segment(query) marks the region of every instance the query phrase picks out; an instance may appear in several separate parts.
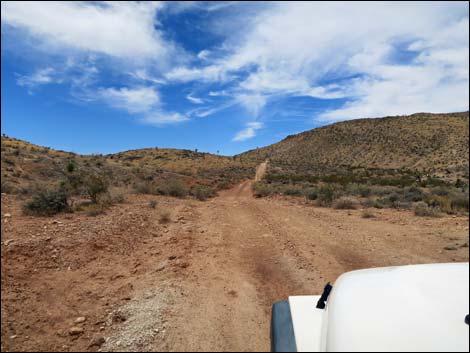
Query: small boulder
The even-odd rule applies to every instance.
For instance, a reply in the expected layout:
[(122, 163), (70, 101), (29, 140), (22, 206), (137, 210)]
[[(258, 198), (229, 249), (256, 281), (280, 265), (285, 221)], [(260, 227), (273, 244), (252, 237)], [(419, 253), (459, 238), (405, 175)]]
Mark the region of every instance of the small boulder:
[(69, 334), (73, 336), (82, 334), (84, 331), (85, 330), (81, 327), (74, 326), (69, 329)]
[(77, 317), (74, 322), (77, 324), (82, 323), (86, 321), (86, 317)]

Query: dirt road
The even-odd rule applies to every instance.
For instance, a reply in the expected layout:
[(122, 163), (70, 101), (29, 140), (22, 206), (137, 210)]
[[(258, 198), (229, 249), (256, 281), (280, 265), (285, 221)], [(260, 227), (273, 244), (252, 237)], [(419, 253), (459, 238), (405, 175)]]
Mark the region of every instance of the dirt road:
[[(327, 281), (333, 281), (343, 272), (361, 268), (418, 263), (468, 261), (468, 217), (418, 218), (409, 211), (375, 210), (376, 218), (362, 219), (360, 210), (336, 210), (314, 207), (301, 200), (284, 198), (258, 199), (251, 195), (251, 182), (247, 181), (207, 202), (172, 199), (159, 199), (159, 206), (173, 209), (171, 224), (162, 225), (157, 221), (157, 211), (147, 208), (148, 197), (131, 195), (126, 204), (113, 207), (107, 214), (94, 218), (60, 218), (64, 225), (50, 240), (25, 238), (33, 225), (33, 219), (20, 215), (15, 201), (2, 202), (2, 213), (11, 212), (12, 218), (6, 230), (2, 232), (2, 349), (120, 350), (229, 351), (269, 350), (269, 324), (271, 303), (291, 295), (319, 293)], [(75, 317), (87, 316), (83, 334), (71, 337), (67, 332)], [(61, 262), (50, 265), (49, 251), (45, 257), (43, 246), (51, 246), (60, 256)], [(96, 229), (83, 239), (83, 229)], [(104, 342), (92, 344), (102, 337)], [(454, 250), (445, 250), (451, 244)], [(21, 310), (30, 305), (28, 312)]]
[[(327, 281), (332, 281), (343, 272), (361, 268), (452, 260), (442, 249), (437, 239), (422, 241), (423, 224), (417, 224), (403, 215), (383, 213), (377, 220), (366, 220), (358, 217), (358, 211), (341, 211), (308, 207), (283, 199), (276, 200), (256, 199), (252, 197), (250, 182), (246, 182), (231, 190), (223, 193), (211, 202), (203, 205), (197, 210), (196, 225), (205, 231), (194, 240), (198, 251), (191, 261), (200, 274), (195, 281), (185, 284), (190, 295), (181, 308), (182, 315), (176, 317), (174, 337), (169, 337), (170, 347), (176, 350), (195, 350), (264, 351), (269, 350), (269, 330), (270, 310), (273, 302), (285, 299), (290, 295), (320, 293)], [(465, 260), (469, 257), (464, 248), (454, 259)], [(457, 233), (464, 236), (458, 240), (465, 242), (465, 232), (462, 228)]]

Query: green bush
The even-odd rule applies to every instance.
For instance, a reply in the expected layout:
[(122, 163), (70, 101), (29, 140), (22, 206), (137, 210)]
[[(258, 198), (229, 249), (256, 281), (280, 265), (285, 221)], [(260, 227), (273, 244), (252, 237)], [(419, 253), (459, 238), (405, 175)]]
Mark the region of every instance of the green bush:
[(414, 202), (423, 201), (424, 197), (424, 193), (419, 188), (415, 187), (409, 187), (404, 189), (404, 200), (410, 202)]
[(307, 200), (313, 200), (311, 201), (317, 200), (318, 196), (318, 190), (314, 188), (309, 188), (311, 189), (307, 189), (306, 194), (305, 192)]
[(221, 190), (229, 189), (230, 187), (231, 186), (229, 181), (225, 180), (222, 180), (217, 183), (217, 187), (220, 191)]
[(87, 195), (94, 204), (98, 203), (98, 197), (103, 194), (107, 192), (108, 188), (108, 183), (105, 177), (100, 175), (95, 174), (86, 175), (83, 179), (83, 186)]
[(468, 194), (460, 193), (462, 194), (452, 195), (451, 198), (451, 206), (453, 210), (463, 210), (467, 212), (469, 211), (469, 194)]
[(157, 188), (158, 193), (162, 195), (164, 195), (176, 197), (184, 197), (188, 195), (189, 191), (187, 187), (181, 180), (177, 180), (173, 179), (163, 184), (160, 184)]
[(153, 200), (150, 200), (148, 205), (149, 205), (150, 208), (155, 209), (157, 205), (157, 201)]
[(63, 212), (70, 211), (70, 208), (68, 202), (68, 195), (65, 190), (60, 189), (54, 190), (43, 189), (38, 191), (33, 195), (32, 199), (26, 202), (23, 207), (25, 214), (32, 215), (51, 216), (55, 214)]
[(134, 184), (134, 192), (138, 194), (155, 194), (156, 189), (155, 188), (150, 182), (141, 182)]
[(262, 183), (263, 182), (255, 182), (252, 184), (252, 188), (254, 196), (259, 198), (260, 197), (265, 197), (270, 195), (273, 194), (273, 189), (270, 185)]
[(197, 185), (193, 188), (192, 193), (198, 200), (203, 201), (207, 200), (207, 199), (215, 196), (216, 194), (215, 190), (212, 187), (204, 185)]
[(336, 187), (331, 184), (327, 184), (322, 186), (318, 189), (318, 196), (317, 201), (318, 205), (323, 206), (331, 206), (331, 205), (335, 199), (341, 196), (337, 187)]
[(289, 186), (284, 189), (283, 194), (289, 196), (301, 196), (302, 194), (302, 190), (298, 187), (293, 186)]

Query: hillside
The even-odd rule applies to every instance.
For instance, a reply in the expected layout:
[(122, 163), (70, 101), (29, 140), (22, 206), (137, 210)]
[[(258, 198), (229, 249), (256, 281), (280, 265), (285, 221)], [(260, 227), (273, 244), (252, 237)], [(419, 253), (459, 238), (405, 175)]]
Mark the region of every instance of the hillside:
[(271, 168), (283, 173), (332, 174), (346, 174), (356, 170), (402, 170), (417, 171), (429, 174), (435, 174), (445, 179), (468, 178), (469, 156), (469, 112), (441, 114), (420, 113), (407, 116), (400, 116), (370, 119), (361, 119), (337, 123), (290, 136), (279, 142), (269, 146), (246, 152), (240, 155), (244, 159), (260, 161), (269, 159)]
[(226, 188), (233, 184), (250, 177), (254, 172), (255, 162), (241, 164), (235, 158), (179, 149), (150, 148), (105, 155), (81, 155), (39, 146), (18, 139), (2, 136), (1, 159), (2, 192), (14, 192), (27, 194), (32, 185), (39, 184), (55, 184), (63, 177), (66, 166), (69, 161), (74, 161), (79, 168), (85, 171), (102, 173), (110, 180), (112, 185), (134, 187), (142, 183), (149, 183), (160, 180), (181, 179), (188, 185), (201, 184), (208, 185), (218, 188)]

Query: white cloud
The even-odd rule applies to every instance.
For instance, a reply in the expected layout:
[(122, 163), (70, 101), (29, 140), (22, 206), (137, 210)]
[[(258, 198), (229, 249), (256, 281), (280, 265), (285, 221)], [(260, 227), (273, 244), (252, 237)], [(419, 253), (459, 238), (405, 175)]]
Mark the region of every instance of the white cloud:
[(189, 120), (187, 116), (184, 115), (177, 112), (166, 112), (161, 110), (157, 110), (157, 111), (144, 115), (144, 117), (140, 119), (140, 122), (146, 124), (158, 126), (169, 124), (174, 124), (184, 122)]
[(258, 94), (238, 94), (235, 96), (235, 100), (241, 104), (250, 114), (253, 117), (257, 117), (262, 109), (266, 104), (267, 100), (265, 96)]
[(184, 82), (197, 81), (208, 82), (222, 82), (227, 81), (228, 77), (227, 73), (222, 69), (224, 68), (214, 65), (201, 68), (195, 68), (177, 67), (171, 70), (164, 75), (169, 81)]
[(120, 109), (126, 110), (131, 113), (147, 112), (149, 111), (159, 104), (160, 100), (157, 91), (150, 87), (146, 87), (130, 88), (124, 87), (119, 89), (113, 88), (105, 88), (98, 91), (99, 97), (111, 106)]
[(20, 77), (17, 80), (18, 85), (27, 87), (32, 88), (39, 85), (48, 84), (54, 82), (54, 78), (55, 70), (50, 67), (46, 68), (40, 69), (31, 75), (18, 76)]
[(256, 136), (256, 130), (262, 129), (263, 125), (261, 122), (251, 122), (245, 125), (247, 126), (242, 130), (237, 133), (232, 140), (233, 141), (235, 142), (244, 141), (248, 139), (252, 138)]
[(165, 80), (152, 76), (144, 69), (137, 69), (136, 71), (131, 73), (132, 74), (130, 75), (139, 80), (157, 84), (164, 84), (166, 83)]
[(87, 52), (94, 52), (111, 56), (136, 60), (150, 58), (154, 59), (166, 57), (172, 50), (172, 45), (163, 39), (161, 32), (155, 29), (155, 14), (161, 6), (158, 2), (87, 2), (83, 1), (71, 2), (46, 2), (32, 1), (30, 2), (2, 2), (1, 20), (2, 24), (22, 29), (28, 34), (39, 40), (49, 49), (62, 50), (64, 47)]
[(201, 98), (195, 97), (190, 94), (189, 93), (186, 97), (186, 99), (195, 104), (203, 104), (204, 102)]
[[(17, 80), (18, 84), (30, 89), (38, 85), (66, 81), (72, 83), (72, 94), (85, 100), (101, 100), (114, 107), (145, 116), (142, 120), (154, 124), (185, 121), (188, 116), (205, 117), (237, 104), (243, 107), (253, 119), (261, 115), (269, 103), (283, 96), (302, 96), (320, 99), (344, 99), (344, 105), (331, 110), (321, 112), (315, 118), (327, 121), (428, 111), (440, 112), (468, 110), (469, 78), (469, 24), (467, 3), (330, 2), (280, 2), (235, 6), (231, 3), (215, 4), (189, 2), (166, 4), (142, 2), (50, 2), (40, 3), (2, 2), (2, 35), (13, 27), (34, 40), (36, 45), (55, 55), (62, 52), (70, 59), (78, 51), (77, 60), (68, 70), (50, 65)], [(217, 26), (207, 26), (218, 36), (223, 35), (227, 38), (223, 44), (204, 49), (187, 60), (185, 51), (169, 40), (157, 16), (164, 10), (170, 15), (183, 11), (223, 9), (224, 21), (217, 22)], [(158, 92), (154, 85), (189, 84), (194, 81), (200, 83), (198, 87), (184, 87), (183, 92), (194, 89), (201, 95), (202, 88), (208, 88), (208, 95), (217, 99), (195, 97), (190, 94), (185, 97), (195, 104), (207, 103), (187, 114), (163, 111)], [(132, 83), (123, 82), (123, 88), (107, 88), (110, 84), (98, 83), (99, 64), (108, 65), (106, 69), (125, 72), (123, 76), (133, 77)], [(254, 136), (259, 127), (247, 125), (238, 138), (242, 140)], [(100, 61), (103, 57), (111, 57), (124, 64), (111, 67), (108, 60)], [(84, 64), (79, 64), (81, 58), (91, 54), (99, 58)]]
[[(167, 78), (181, 82), (198, 81), (231, 84), (227, 91), (255, 116), (259, 114), (271, 96), (287, 95), (308, 96), (324, 99), (348, 98), (348, 103), (334, 111), (325, 112), (319, 118), (330, 120), (388, 115), (400, 111), (404, 113), (419, 111), (452, 111), (468, 109), (468, 59), (469, 40), (468, 3), (395, 3), (365, 2), (357, 3), (335, 2), (331, 3), (313, 2), (276, 2), (258, 12), (248, 23), (240, 23), (240, 30), (227, 33), (227, 40), (223, 48), (224, 56), (214, 55), (217, 59), (205, 59), (201, 67), (179, 67), (169, 74)], [(400, 54), (406, 49), (416, 51), (416, 57), (400, 59)], [(337, 86), (330, 84), (338, 80)]]
[(208, 58), (211, 53), (211, 51), (207, 50), (201, 50), (197, 55), (198, 58), (202, 60), (204, 60), (208, 59)]

